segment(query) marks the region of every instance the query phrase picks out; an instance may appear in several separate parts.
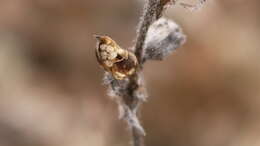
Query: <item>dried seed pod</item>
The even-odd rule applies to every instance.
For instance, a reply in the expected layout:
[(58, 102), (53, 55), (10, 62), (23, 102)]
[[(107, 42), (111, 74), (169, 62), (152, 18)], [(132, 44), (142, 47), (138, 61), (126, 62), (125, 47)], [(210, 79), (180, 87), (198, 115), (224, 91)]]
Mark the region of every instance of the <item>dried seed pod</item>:
[(113, 40), (110, 37), (106, 36), (95, 35), (98, 41), (97, 43), (96, 50), (95, 49), (96, 53), (97, 60), (99, 63), (105, 70), (106, 71), (111, 73), (115, 79), (120, 80), (122, 80), (134, 74), (137, 68), (138, 64), (136, 56), (131, 52), (125, 49), (123, 49)]
[(186, 38), (181, 29), (174, 21), (162, 17), (156, 21), (149, 27), (144, 45), (144, 60), (162, 60), (169, 55), (178, 48), (185, 42)]

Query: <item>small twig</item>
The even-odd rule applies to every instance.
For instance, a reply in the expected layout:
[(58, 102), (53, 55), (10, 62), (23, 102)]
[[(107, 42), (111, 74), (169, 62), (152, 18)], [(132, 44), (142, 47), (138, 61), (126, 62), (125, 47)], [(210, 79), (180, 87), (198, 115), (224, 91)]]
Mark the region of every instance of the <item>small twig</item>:
[(204, 2), (205, 4), (207, 0), (196, 0), (199, 1), (195, 4), (191, 4), (180, 2), (179, 5), (183, 6), (183, 7), (188, 9), (192, 11), (195, 11), (200, 9), (204, 4)]
[(143, 137), (139, 135), (137, 131), (139, 131), (135, 128), (133, 128), (132, 131), (132, 138), (133, 140), (132, 145), (135, 146), (143, 146), (144, 145), (144, 141)]
[[(104, 78), (104, 82), (108, 87), (109, 95), (113, 97), (119, 106), (120, 118), (125, 120), (132, 132), (132, 146), (144, 146), (144, 141), (145, 132), (140, 122), (137, 115), (139, 110), (140, 105), (146, 100), (147, 94), (142, 75), (143, 64), (144, 64), (146, 60), (161, 60), (165, 57), (169, 55), (172, 51), (179, 47), (184, 43), (185, 37), (182, 32), (179, 26), (172, 21), (167, 19), (161, 18), (166, 5), (170, 3), (175, 3), (176, 0), (146, 0), (142, 16), (141, 16), (137, 31), (136, 41), (133, 49), (137, 60), (138, 60), (138, 65), (135, 73), (128, 77), (124, 79), (117, 80), (111, 73), (109, 69), (105, 74)], [(125, 61), (124, 64), (120, 64), (123, 66), (127, 66), (130, 62)], [(101, 57), (98, 53), (96, 57)]]
[[(138, 60), (140, 67), (139, 73), (141, 70), (142, 66), (144, 62), (144, 45), (146, 37), (148, 30), (152, 23), (159, 19), (162, 15), (162, 14), (164, 7), (170, 0), (146, 0), (146, 2), (144, 8), (142, 17), (140, 19), (139, 26), (137, 32), (136, 42), (135, 47), (135, 54)], [(143, 138), (144, 135), (140, 134), (140, 133), (137, 128), (133, 126), (132, 129), (133, 142), (133, 146), (141, 146), (145, 143), (142, 142), (144, 141)], [(128, 87), (130, 88), (128, 89), (132, 89), (134, 90), (130, 92), (134, 93), (138, 88), (138, 87), (141, 88), (140, 83), (137, 81), (139, 77), (137, 73), (130, 83)], [(142, 102), (140, 99), (136, 98), (137, 102), (138, 103)], [(133, 99), (135, 99), (134, 95), (130, 97)], [(134, 86), (137, 88), (132, 88), (130, 87)], [(139, 109), (135, 109), (133, 110), (137, 110)]]

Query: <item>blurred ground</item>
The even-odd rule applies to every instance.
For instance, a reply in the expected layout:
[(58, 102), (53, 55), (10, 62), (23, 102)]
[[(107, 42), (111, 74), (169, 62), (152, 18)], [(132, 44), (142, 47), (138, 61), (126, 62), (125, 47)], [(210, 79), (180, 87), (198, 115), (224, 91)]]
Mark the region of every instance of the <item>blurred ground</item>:
[[(97, 64), (94, 54), (95, 41), (91, 35), (96, 34), (108, 34), (124, 47), (131, 47), (135, 34), (135, 30), (143, 4), (141, 1), (115, 0), (106, 1), (94, 0), (0, 0), (0, 7), (0, 146), (121, 146), (129, 144), (127, 129), (125, 124), (117, 119), (117, 106), (106, 96), (106, 89), (102, 84), (102, 71)], [(180, 24), (187, 35), (188, 42), (174, 54), (162, 62), (151, 62), (145, 65), (146, 82), (150, 97), (142, 110), (142, 121), (147, 131), (146, 144), (150, 146), (164, 145), (165, 146), (260, 146), (260, 140), (260, 96), (260, 50), (259, 46), (260, 30), (260, 1), (256, 0), (245, 1), (241, 0), (210, 0), (200, 11), (191, 12), (178, 6), (174, 6), (168, 9), (165, 15)]]

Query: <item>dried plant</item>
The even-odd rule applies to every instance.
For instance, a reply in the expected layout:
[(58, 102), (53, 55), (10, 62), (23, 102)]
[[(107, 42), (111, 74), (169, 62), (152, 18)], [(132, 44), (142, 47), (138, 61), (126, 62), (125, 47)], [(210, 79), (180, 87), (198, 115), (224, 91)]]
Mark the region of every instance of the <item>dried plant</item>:
[(185, 41), (185, 36), (182, 32), (181, 28), (173, 21), (162, 17), (164, 11), (169, 5), (176, 4), (176, 0), (146, 0), (142, 16), (141, 16), (137, 31), (137, 35), (134, 47), (132, 48), (133, 52), (120, 47), (109, 36), (96, 36), (98, 40), (96, 51), (97, 60), (106, 71), (104, 77), (104, 84), (108, 86), (108, 94), (117, 102), (119, 109), (119, 118), (125, 120), (132, 132), (133, 146), (144, 146), (143, 139), (145, 135), (145, 131), (140, 122), (137, 115), (141, 104), (147, 100), (147, 94), (142, 73), (144, 63), (149, 60), (162, 60), (167, 56), (171, 54), (175, 49), (180, 47)]
[(179, 5), (183, 6), (183, 7), (188, 9), (192, 11), (194, 11), (200, 9), (204, 4), (207, 0), (197, 0), (197, 3), (195, 4), (190, 4), (182, 2), (179, 3)]

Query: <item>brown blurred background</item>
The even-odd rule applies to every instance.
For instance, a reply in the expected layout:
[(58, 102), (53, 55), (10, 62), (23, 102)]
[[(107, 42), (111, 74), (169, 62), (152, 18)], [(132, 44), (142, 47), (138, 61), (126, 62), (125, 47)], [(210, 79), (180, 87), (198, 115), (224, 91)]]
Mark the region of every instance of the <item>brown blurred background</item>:
[[(102, 84), (102, 76), (103, 72), (97, 64), (94, 54), (95, 41), (91, 35), (96, 34), (108, 34), (124, 47), (131, 47), (135, 34), (135, 30), (144, 2), (139, 0), (31, 0), (0, 0), (0, 146), (129, 146), (129, 135), (125, 123), (118, 120), (118, 114), (116, 104), (110, 100), (106, 93), (106, 88)], [(147, 132), (146, 141), (146, 146), (260, 146), (260, 39), (260, 0), (210, 0), (200, 11), (192, 12), (179, 6), (173, 6), (166, 11), (165, 15), (180, 24), (187, 36), (187, 43), (175, 53), (162, 62), (150, 62), (145, 65), (145, 78), (150, 97), (147, 103), (142, 107), (142, 121)]]

